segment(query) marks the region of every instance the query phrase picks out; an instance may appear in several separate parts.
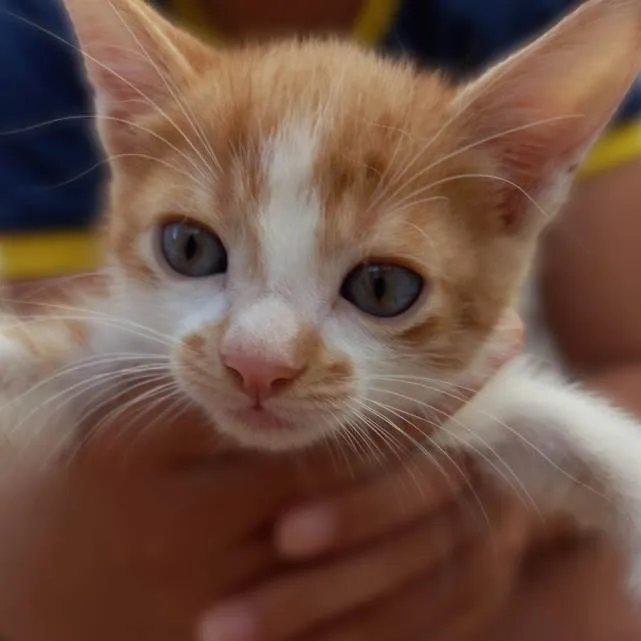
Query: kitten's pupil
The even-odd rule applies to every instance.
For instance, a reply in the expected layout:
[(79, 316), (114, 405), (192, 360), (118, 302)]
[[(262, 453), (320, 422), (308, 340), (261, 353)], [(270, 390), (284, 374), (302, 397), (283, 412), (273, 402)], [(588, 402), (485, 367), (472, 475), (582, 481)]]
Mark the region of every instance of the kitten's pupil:
[(198, 250), (198, 244), (194, 236), (194, 234), (190, 234), (187, 240), (185, 247), (185, 256), (188, 261), (192, 261), (196, 255)]
[(372, 284), (372, 289), (375, 296), (379, 301), (384, 299), (387, 289), (386, 281), (384, 275), (381, 273), (380, 268), (372, 267), (370, 272), (371, 276)]

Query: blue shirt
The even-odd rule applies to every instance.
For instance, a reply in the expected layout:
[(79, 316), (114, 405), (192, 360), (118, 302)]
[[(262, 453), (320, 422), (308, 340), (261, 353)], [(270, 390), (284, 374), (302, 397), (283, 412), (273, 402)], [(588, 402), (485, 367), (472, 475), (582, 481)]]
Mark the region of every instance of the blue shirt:
[(103, 174), (96, 166), (102, 159), (91, 121), (92, 102), (83, 77), (72, 29), (60, 0), (0, 0), (0, 83), (2, 87), (0, 104), (0, 232), (14, 231), (82, 228), (91, 223), (98, 206)]

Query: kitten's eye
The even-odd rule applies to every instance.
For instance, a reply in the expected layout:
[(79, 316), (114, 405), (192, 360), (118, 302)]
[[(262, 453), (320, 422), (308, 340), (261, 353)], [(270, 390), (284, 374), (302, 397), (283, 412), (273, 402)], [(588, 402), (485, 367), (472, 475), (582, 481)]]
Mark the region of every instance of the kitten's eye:
[(410, 309), (418, 299), (422, 291), (424, 284), (423, 278), (416, 273), (406, 268), (394, 264), (378, 263), (366, 263), (355, 268), (346, 278), (341, 289), (341, 295), (358, 308), (369, 315), (386, 318), (398, 316)]
[(198, 278), (225, 273), (228, 265), (227, 253), (219, 237), (213, 233), (192, 223), (180, 222), (174, 222), (164, 226), (162, 230), (162, 253), (168, 265), (179, 274), (193, 278)]

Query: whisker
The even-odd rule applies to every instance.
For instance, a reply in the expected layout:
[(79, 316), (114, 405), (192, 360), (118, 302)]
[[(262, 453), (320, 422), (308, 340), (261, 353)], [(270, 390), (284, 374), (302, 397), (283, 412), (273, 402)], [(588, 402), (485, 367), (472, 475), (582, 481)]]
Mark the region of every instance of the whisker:
[(190, 182), (195, 183), (202, 186), (202, 183), (198, 182), (193, 175), (179, 168), (172, 163), (161, 158), (148, 154), (131, 152), (127, 153), (111, 154), (96, 162), (87, 169), (77, 174), (66, 180), (48, 186), (46, 189), (55, 189), (69, 185), (78, 180), (83, 178), (102, 166), (107, 165), (116, 160), (128, 158), (136, 158), (151, 161), (163, 166), (184, 177)]
[[(98, 60), (70, 41), (50, 30), (25, 17), (7, 10), (4, 12), (15, 19), (33, 28), (50, 37), (56, 41), (68, 47), (111, 75), (134, 91), (175, 129), (201, 160), (207, 169), (207, 164), (197, 148), (185, 133), (168, 114), (147, 94), (112, 68)], [(122, 21), (122, 18), (118, 12), (116, 13)]]
[[(117, 117), (94, 113), (89, 114), (79, 114), (54, 118), (30, 125), (9, 130), (0, 131), (0, 137), (11, 136), (32, 132), (40, 129), (58, 124), (62, 124), (77, 121), (103, 121), (119, 123), (136, 129), (158, 140), (163, 143), (170, 149), (187, 161), (205, 182), (198, 183), (206, 187), (209, 177), (193, 159), (166, 138), (155, 131), (132, 120)], [(72, 180), (74, 180), (85, 175), (100, 166), (99, 162)], [(181, 170), (182, 174), (188, 176), (193, 180), (193, 176)], [(171, 168), (180, 171), (179, 168), (167, 163)], [(152, 157), (155, 161), (160, 159)]]
[[(478, 140), (472, 143), (465, 145), (446, 155), (439, 158), (416, 173), (412, 177), (401, 184), (394, 193), (391, 194), (388, 200), (392, 200), (397, 195), (411, 183), (435, 168), (453, 158), (461, 154), (474, 149), (484, 144), (498, 140), (509, 135), (544, 125), (553, 123), (569, 119), (582, 117), (576, 113), (566, 115), (546, 118), (514, 127), (505, 130)], [(415, 162), (426, 152), (428, 147), (423, 149), (410, 163), (409, 167)], [(394, 181), (402, 179), (403, 174), (394, 177)]]
[[(142, 367), (133, 367), (122, 369), (117, 372), (110, 372), (98, 374), (83, 380), (68, 387), (50, 397), (34, 409), (27, 413), (13, 430), (15, 433), (30, 419), (39, 411), (48, 407), (52, 404), (61, 399), (66, 403), (70, 402), (93, 387), (115, 380), (128, 374), (133, 374), (140, 375), (154, 371), (161, 371), (166, 372), (167, 368), (163, 365), (155, 368), (146, 365)], [(61, 404), (53, 407), (54, 412), (60, 411), (62, 408)], [(35, 387), (25, 394), (22, 396), (26, 396), (35, 390)], [(77, 392), (76, 394), (70, 395), (71, 392)]]
[[(136, 393), (133, 398), (119, 406), (115, 407), (104, 415), (83, 434), (82, 438), (77, 441), (76, 447), (69, 457), (71, 461), (79, 454), (81, 450), (89, 445), (91, 441), (97, 438), (107, 429), (114, 429), (117, 419), (135, 407), (137, 403), (142, 403), (159, 398), (162, 402), (175, 386), (173, 381), (162, 383), (168, 379), (167, 375), (159, 375), (130, 385), (125, 389), (121, 389), (116, 393), (106, 395), (98, 405), (90, 407), (88, 411), (81, 415), (78, 425), (85, 426), (92, 418), (97, 416), (102, 412), (103, 408), (112, 407), (117, 400), (149, 385), (155, 385), (150, 389), (140, 394)], [(129, 427), (139, 417), (130, 415), (125, 427)], [(115, 447), (115, 438), (111, 446)]]
[[(365, 402), (379, 406), (383, 411), (388, 411), (403, 421), (410, 419), (417, 420), (426, 423), (431, 428), (439, 427), (437, 423), (424, 416), (420, 416), (414, 413), (382, 403), (370, 398)], [(430, 440), (430, 444), (436, 446), (439, 451), (447, 458), (461, 476), (465, 477), (464, 471), (447, 452), (443, 447), (431, 439), (430, 435), (419, 429), (418, 431), (424, 434), (425, 438)], [(419, 452), (433, 459), (432, 453), (422, 444), (409, 436), (400, 428), (392, 424), (393, 427), (406, 437), (411, 439), (413, 443), (419, 450)], [(447, 479), (447, 475), (442, 466), (438, 465), (438, 469), (442, 472), (443, 476)], [(418, 429), (417, 425), (412, 425), (413, 429)], [(467, 482), (471, 490), (475, 489)]]
[(542, 208), (542, 207), (528, 192), (515, 182), (504, 177), (490, 174), (474, 173), (461, 174), (450, 176), (434, 181), (428, 185), (417, 190), (399, 201), (394, 207), (402, 207), (411, 198), (442, 185), (460, 180), (467, 179), (493, 180), (507, 185), (513, 188), (526, 198), (544, 217), (547, 221), (551, 219), (551, 215)]
[[(506, 430), (547, 463), (556, 471), (573, 483), (591, 492), (600, 498), (609, 501), (608, 497), (601, 493), (595, 488), (588, 485), (565, 470), (527, 438), (503, 420), (477, 407), (479, 415), (491, 420), (498, 426)], [(442, 410), (419, 400), (390, 390), (372, 388), (377, 392), (397, 396), (413, 404), (426, 407), (433, 411), (443, 414)], [(412, 384), (429, 391), (438, 393), (458, 401), (467, 402), (466, 398), (441, 389), (409, 381), (405, 384)], [(494, 454), (492, 447), (482, 439), (473, 429), (461, 423), (457, 423), (464, 429), (475, 435), (478, 440)], [(500, 462), (508, 469), (511, 476), (521, 485), (520, 480), (516, 474), (505, 462)], [(447, 435), (454, 435), (449, 430)]]
[[(470, 491), (476, 506), (480, 512), (487, 527), (491, 532), (491, 522), (480, 498), (471, 482), (468, 479), (465, 484)], [(438, 449), (454, 466), (457, 471), (465, 478), (465, 473), (440, 444), (429, 434), (425, 433), (426, 439), (430, 445)], [(494, 463), (489, 459), (485, 453), (472, 446), (471, 449), (480, 457), (493, 467), (498, 475), (505, 480), (509, 487), (516, 491), (516, 489), (504, 473), (497, 469)], [(442, 467), (431, 454), (423, 445), (419, 450), (429, 457), (438, 467), (444, 477), (448, 479), (447, 475)], [(419, 417), (418, 415), (409, 413), (411, 416), (424, 421), (431, 427), (438, 427), (440, 424), (430, 420), (426, 417)], [(381, 404), (380, 405), (389, 411), (407, 414), (405, 411)], [(516, 496), (521, 496), (518, 492)], [(526, 496), (530, 496), (525, 492)], [(513, 473), (510, 468), (506, 466)]]
[[(379, 390), (373, 389), (372, 391), (383, 393), (388, 393), (394, 396), (410, 402), (415, 405), (425, 407), (430, 411), (474, 434), (487, 450), (492, 453), (505, 469), (510, 476), (517, 483), (518, 489), (514, 484), (496, 465), (489, 457), (483, 456), (484, 459), (508, 485), (511, 488), (516, 492), (517, 496), (521, 495), (520, 490), (529, 500), (536, 511), (538, 507), (518, 476), (510, 466), (498, 456), (493, 448), (475, 431), (460, 421), (455, 414), (451, 416), (446, 412), (433, 405), (418, 400), (399, 393), (388, 390)], [(443, 392), (443, 395), (453, 398), (455, 400), (464, 402), (466, 398), (447, 392)], [(448, 435), (453, 433), (449, 430), (445, 430)], [(475, 450), (475, 452), (481, 455), (480, 451)]]
[[(379, 436), (383, 436), (385, 442), (387, 435), (379, 431), (376, 425), (364, 414), (359, 411), (359, 409), (350, 404), (350, 409), (357, 419), (357, 421), (351, 423), (351, 428), (360, 434), (363, 440), (367, 443), (369, 451), (371, 452), (377, 464), (381, 467), (384, 465), (385, 457), (381, 448), (370, 434), (358, 423), (364, 423), (367, 428)], [(384, 445), (389, 445), (386, 441)]]
[(172, 390), (171, 386), (167, 389), (157, 390), (157, 394), (150, 396), (139, 403), (140, 407), (134, 416), (133, 421), (140, 419), (145, 415), (149, 415), (155, 412), (157, 408), (168, 402), (168, 406), (140, 429), (134, 438), (131, 440), (128, 452), (123, 455), (123, 463), (127, 463), (126, 462), (147, 434), (160, 428), (164, 425), (170, 424), (174, 421), (191, 406), (191, 402), (181, 389), (174, 384)]
[[(29, 306), (38, 307), (50, 310), (76, 312), (75, 316), (69, 315), (65, 316), (56, 314), (55, 316), (37, 315), (16, 318), (15, 323), (8, 328), (19, 327), (23, 324), (34, 322), (50, 322), (57, 319), (62, 320), (95, 321), (99, 321), (111, 326), (122, 329), (168, 346), (177, 346), (188, 349), (180, 340), (135, 321), (94, 309), (84, 309), (80, 307), (53, 303), (30, 301)], [(11, 299), (7, 299), (9, 303), (20, 303)]]
[[(154, 61), (147, 50), (136, 35), (121, 13), (111, 0), (107, 0), (112, 10), (117, 16), (123, 26), (129, 33), (138, 47), (172, 96), (174, 100), (178, 105), (194, 132), (198, 136), (198, 130), (191, 110), (187, 111), (184, 101), (180, 99), (176, 86), (158, 66)], [(209, 165), (195, 145), (186, 135), (183, 131), (177, 128), (184, 138), (206, 167)], [(222, 169), (212, 150), (211, 157), (218, 169)], [(205, 139), (201, 128), (199, 141), (204, 142)]]
[[(90, 379), (83, 381), (79, 384), (68, 387), (44, 400), (31, 411), (27, 413), (17, 425), (12, 426), (12, 433), (14, 434), (18, 432), (26, 422), (38, 412), (47, 409), (48, 415), (47, 424), (64, 422), (65, 418), (54, 419), (55, 416), (63, 410), (65, 406), (74, 401), (84, 394), (86, 394), (93, 388), (100, 387), (106, 392), (108, 384), (118, 377), (111, 378), (99, 379), (92, 377)], [(46, 425), (42, 425), (39, 430), (29, 435), (29, 439), (25, 443), (25, 447), (28, 447), (30, 442), (37, 438)], [(75, 433), (73, 429), (70, 429), (60, 443), (59, 448), (63, 447), (67, 442), (69, 438), (73, 437)], [(57, 450), (53, 449), (51, 453), (50, 459), (53, 459), (57, 454)], [(146, 380), (153, 381), (154, 377), (150, 377)], [(52, 408), (51, 405), (57, 402), (58, 403)], [(97, 409), (94, 404), (93, 409)]]
[[(450, 480), (443, 466), (438, 462), (430, 451), (426, 448), (424, 444), (417, 440), (395, 424), (381, 412), (376, 412), (376, 415), (386, 423), (396, 433), (404, 438), (424, 456), (433, 462), (444, 478)], [(408, 422), (406, 417), (412, 417), (425, 422), (432, 426), (432, 422), (428, 419), (419, 417), (382, 403), (377, 402), (373, 399), (364, 399), (363, 403), (371, 407), (372, 404), (382, 409), (389, 412), (404, 422)], [(445, 451), (442, 447), (437, 447), (454, 465), (458, 472), (464, 476), (463, 471)], [(430, 437), (415, 425), (411, 426), (428, 438)], [(468, 483), (469, 487), (474, 491), (473, 487)]]

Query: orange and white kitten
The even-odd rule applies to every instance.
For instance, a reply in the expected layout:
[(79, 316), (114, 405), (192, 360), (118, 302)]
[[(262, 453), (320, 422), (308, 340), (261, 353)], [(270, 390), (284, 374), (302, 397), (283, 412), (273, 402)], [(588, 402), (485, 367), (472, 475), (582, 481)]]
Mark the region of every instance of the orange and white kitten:
[[(641, 68), (641, 0), (589, 0), (554, 29), (469, 84), (457, 87), (443, 78), (336, 41), (288, 42), (215, 51), (168, 23), (139, 0), (66, 0), (96, 93), (100, 135), (111, 160), (112, 180), (105, 232), (107, 258), (105, 290), (82, 302), (85, 318), (67, 320), (64, 311), (35, 323), (6, 324), (0, 340), (0, 387), (8, 400), (34, 385), (75, 385), (80, 401), (66, 403), (67, 423), (103, 390), (96, 382), (114, 380), (110, 372), (164, 373), (167, 394), (178, 391), (209, 414), (214, 429), (244, 447), (278, 451), (300, 448), (340, 434), (368, 440), (368, 429), (400, 444), (409, 425), (429, 433), (443, 399), (480, 384), (490, 374), (493, 360), (509, 350), (503, 327), (515, 306), (534, 253), (538, 234), (567, 197), (576, 167), (613, 114)], [(632, 418), (519, 356), (500, 371), (460, 412), (430, 435), (435, 445), (475, 450), (489, 473), (524, 492), (543, 513), (560, 509), (629, 543), (636, 558), (641, 558), (641, 428)], [(2, 418), (6, 433), (13, 432), (25, 407), (14, 403)]]

